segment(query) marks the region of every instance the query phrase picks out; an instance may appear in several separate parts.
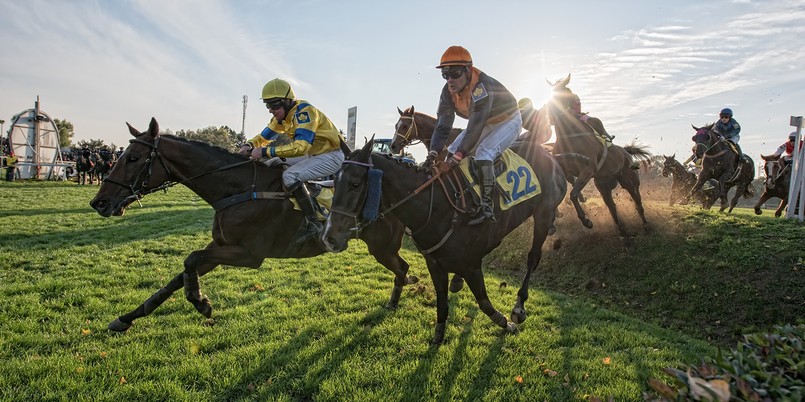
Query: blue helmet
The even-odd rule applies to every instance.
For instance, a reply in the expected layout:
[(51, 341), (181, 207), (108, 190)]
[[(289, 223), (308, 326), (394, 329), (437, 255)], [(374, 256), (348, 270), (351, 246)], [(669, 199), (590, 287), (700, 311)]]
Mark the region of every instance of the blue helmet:
[(720, 116), (724, 116), (725, 115), (731, 118), (733, 115), (733, 113), (731, 109), (729, 108), (725, 108), (721, 110), (719, 114)]

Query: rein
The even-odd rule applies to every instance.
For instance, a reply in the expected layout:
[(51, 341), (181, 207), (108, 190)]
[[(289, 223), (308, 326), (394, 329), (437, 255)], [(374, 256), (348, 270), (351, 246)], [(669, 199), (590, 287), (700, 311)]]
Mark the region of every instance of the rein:
[[(148, 180), (152, 174), (152, 166), (155, 159), (161, 163), (166, 172), (167, 176), (172, 176), (171, 171), (163, 160), (158, 148), (161, 137), (157, 136), (154, 142), (152, 143), (135, 138), (128, 142), (144, 145), (151, 148), (151, 152), (144, 166), (134, 179), (130, 185), (109, 177), (104, 178), (104, 182), (112, 183), (126, 188), (132, 192), (131, 196), (125, 198), (138, 201), (147, 195), (162, 190), (167, 191), (167, 189), (176, 185), (185, 183), (199, 177), (230, 169), (253, 161), (247, 160), (227, 165), (205, 172), (195, 175), (177, 182), (169, 180), (160, 185), (150, 189), (145, 189)], [(140, 185), (140, 189), (135, 190), (135, 186), (142, 176), (143, 178)], [(256, 176), (256, 165), (255, 167), (255, 178)]]

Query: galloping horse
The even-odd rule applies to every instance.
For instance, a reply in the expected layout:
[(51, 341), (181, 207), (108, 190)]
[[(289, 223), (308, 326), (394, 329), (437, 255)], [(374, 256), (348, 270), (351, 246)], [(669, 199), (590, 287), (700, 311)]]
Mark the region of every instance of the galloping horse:
[[(669, 205), (672, 206), (683, 198), (690, 191), (697, 181), (697, 175), (687, 170), (680, 162), (675, 159), (675, 155), (669, 156), (662, 155), (665, 159), (663, 163), (662, 176), (667, 177), (672, 176), (672, 183), (669, 200)], [(713, 191), (718, 182), (712, 178), (708, 183), (704, 185), (700, 191), (695, 194), (704, 209), (710, 209), (717, 198), (717, 194)]]
[[(564, 197), (567, 186), (564, 174), (553, 157), (538, 144), (524, 142), (511, 147), (530, 164), (537, 177), (532, 177), (525, 167), (518, 169), (520, 176), (510, 173), (511, 178), (522, 191), (538, 181), (541, 188), (540, 193), (502, 212), (498, 209), (496, 223), (486, 222), (483, 227), (471, 227), (467, 225), (467, 215), (459, 213), (453, 189), (443, 177), (449, 175), (400, 163), (387, 156), (371, 153), (372, 140), (359, 151), (354, 153), (345, 161), (336, 181), (336, 189), (323, 238), (326, 248), (331, 251), (343, 251), (354, 234), (373, 227), (365, 216), (372, 206), (382, 211), (379, 216), (395, 215), (411, 230), (413, 241), (424, 256), (436, 292), (437, 318), (433, 345), (443, 342), (448, 311), (448, 273), (452, 272), (464, 278), (482, 311), (496, 324), (510, 332), (516, 331), (516, 324), (525, 321), (526, 315), (524, 304), (528, 298), (529, 279), (541, 260), (541, 248), (552, 225), (556, 208)], [(483, 256), (499, 246), (504, 236), (533, 216), (533, 241), (528, 256), (527, 268), (509, 322), (490, 302), (486, 292), (481, 264)]]
[[(185, 296), (204, 317), (211, 317), (212, 308), (208, 299), (201, 294), (199, 278), (221, 264), (258, 268), (265, 258), (303, 258), (316, 256), (325, 252), (319, 239), (313, 239), (297, 247), (289, 229), (298, 227), (304, 218), (302, 213), (294, 208), (282, 186), (281, 167), (269, 167), (264, 164), (207, 144), (170, 135), (160, 135), (157, 122), (152, 118), (148, 130), (141, 133), (129, 125), (129, 131), (134, 137), (90, 204), (101, 216), (122, 215), (128, 205), (148, 194), (178, 184), (184, 184), (215, 209), (212, 231), (212, 240), (204, 249), (191, 252), (184, 262), (184, 270), (135, 309), (111, 322), (108, 328), (114, 331), (125, 331), (132, 325), (133, 320), (148, 315), (180, 288), (184, 288)], [(359, 237), (366, 242), (369, 251), (378, 262), (395, 274), (395, 283), (387, 308), (396, 308), (404, 285), (417, 282), (417, 277), (407, 275), (409, 264), (398, 255), (405, 227), (397, 220), (389, 216), (368, 228)]]
[(698, 158), (703, 158), (702, 165), (702, 170), (699, 174), (696, 184), (679, 204), (687, 204), (692, 196), (710, 179), (716, 179), (718, 183), (717, 189), (721, 204), (719, 212), (723, 212), (727, 206), (727, 194), (732, 187), (736, 185), (736, 192), (730, 201), (728, 213), (732, 211), (736, 205), (739, 197), (750, 198), (754, 195), (754, 189), (751, 183), (754, 178), (754, 162), (747, 154), (741, 159), (719, 134), (713, 130), (714, 123), (700, 128), (691, 125), (696, 132), (692, 138), (695, 143), (694, 152)]
[(781, 202), (775, 213), (775, 217), (780, 217), (787, 206), (790, 186), (791, 172), (791, 164), (786, 164), (781, 156), (777, 157), (760, 155), (764, 162), (764, 170), (766, 177), (764, 189), (758, 201), (754, 207), (754, 210), (757, 215), (762, 215), (761, 205), (771, 198), (780, 198)]
[(95, 164), (89, 158), (82, 154), (79, 154), (76, 158), (76, 165), (77, 179), (78, 185), (86, 185), (87, 180), (87, 176), (89, 176), (89, 184), (93, 184)]
[(565, 174), (569, 179), (574, 177), (570, 197), (579, 218), (586, 227), (591, 228), (593, 224), (587, 217), (580, 204), (579, 198), (584, 187), (592, 179), (610, 212), (621, 236), (628, 236), (625, 227), (618, 217), (616, 206), (612, 196), (612, 190), (619, 184), (629, 193), (635, 204), (636, 209), (643, 223), (644, 230), (648, 230), (649, 226), (645, 216), (639, 189), (640, 183), (638, 172), (630, 167), (633, 158), (644, 163), (649, 163), (651, 155), (643, 146), (631, 145), (623, 147), (613, 144), (606, 146), (602, 143), (599, 132), (591, 125), (570, 113), (576, 97), (567, 86), (570, 80), (570, 74), (564, 79), (551, 84), (555, 96), (545, 105), (550, 122), (554, 126), (556, 134), (556, 143), (553, 151), (554, 155), (569, 153), (581, 154), (589, 158), (589, 162), (582, 162), (576, 159), (559, 159)]
[[(401, 153), (407, 146), (421, 143), (425, 146), (426, 150), (430, 148), (431, 138), (437, 122), (436, 118), (420, 112), (416, 112), (413, 105), (404, 111), (397, 108), (400, 115), (399, 119), (395, 125), (395, 133), (391, 146), (391, 151), (396, 154)], [(445, 144), (452, 143), (462, 130), (461, 128), (453, 128)], [(445, 149), (441, 151), (437, 160), (444, 160), (447, 145), (445, 145)]]

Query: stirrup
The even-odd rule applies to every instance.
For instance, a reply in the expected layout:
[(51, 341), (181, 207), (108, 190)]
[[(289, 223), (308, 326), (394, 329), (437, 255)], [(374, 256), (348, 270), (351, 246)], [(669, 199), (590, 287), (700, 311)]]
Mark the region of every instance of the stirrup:
[(468, 226), (474, 226), (483, 223), (487, 221), (496, 222), (495, 215), (494, 217), (494, 212), (490, 207), (486, 206), (482, 206), (477, 213), (473, 216), (471, 218), (468, 222)]

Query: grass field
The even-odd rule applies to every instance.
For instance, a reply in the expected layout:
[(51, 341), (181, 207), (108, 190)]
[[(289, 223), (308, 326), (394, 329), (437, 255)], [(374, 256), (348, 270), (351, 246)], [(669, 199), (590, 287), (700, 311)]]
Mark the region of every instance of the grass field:
[[(528, 319), (517, 334), (506, 335), (480, 312), (468, 290), (451, 295), (445, 345), (429, 347), (435, 318), (435, 298), (424, 262), (407, 239), (402, 254), (422, 281), (405, 289), (398, 311), (384, 310), (394, 278), (369, 256), (362, 242), (353, 241), (347, 252), (302, 260), (268, 260), (257, 270), (223, 266), (202, 278), (202, 291), (209, 296), (215, 309), (211, 320), (199, 315), (180, 293), (121, 335), (106, 330), (107, 323), (140, 304), (181, 270), (184, 256), (208, 242), (213, 210), (183, 186), (145, 198), (142, 208), (133, 205), (124, 217), (103, 219), (88, 206), (98, 187), (48, 182), (1, 182), (0, 187), (0, 369), (0, 400), (198, 400), (361, 401), (484, 400), (488, 401), (581, 400), (641, 400), (650, 377), (671, 381), (661, 369), (695, 363), (720, 347), (731, 347), (744, 332), (757, 331), (805, 317), (803, 226), (795, 222), (751, 215), (747, 209), (728, 215), (649, 203), (647, 209), (653, 232), (638, 235), (628, 248), (615, 234), (607, 213), (594, 198), (587, 203), (597, 227), (587, 231), (568, 210), (558, 223), (558, 233), (546, 241), (544, 261), (533, 279)], [(531, 230), (517, 230), (486, 260), (487, 286), (493, 303), (503, 312), (512, 308)], [(637, 229), (630, 204), (620, 206), (630, 226)]]

